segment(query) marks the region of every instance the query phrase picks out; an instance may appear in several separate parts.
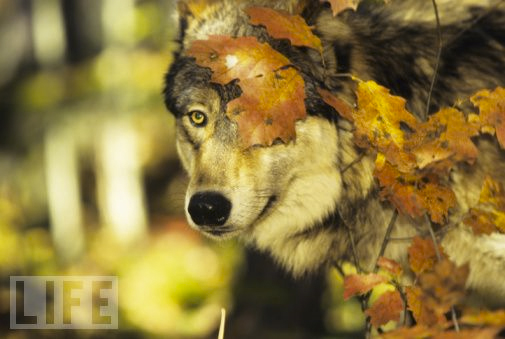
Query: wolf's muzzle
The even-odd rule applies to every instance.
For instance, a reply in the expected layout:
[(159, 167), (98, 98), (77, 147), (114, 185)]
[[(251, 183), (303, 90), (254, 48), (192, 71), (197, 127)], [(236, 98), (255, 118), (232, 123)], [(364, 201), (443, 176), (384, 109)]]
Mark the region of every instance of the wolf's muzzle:
[(194, 223), (199, 226), (220, 226), (224, 225), (229, 217), (232, 206), (231, 202), (225, 197), (219, 193), (209, 191), (211, 192), (200, 192), (193, 195), (190, 200), (188, 207), (188, 211)]

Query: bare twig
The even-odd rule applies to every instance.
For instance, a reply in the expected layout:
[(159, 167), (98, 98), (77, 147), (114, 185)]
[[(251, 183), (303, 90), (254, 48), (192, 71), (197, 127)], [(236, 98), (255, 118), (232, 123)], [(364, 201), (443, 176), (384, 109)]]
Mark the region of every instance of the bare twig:
[(398, 211), (395, 209), (390, 220), (389, 224), (387, 229), (377, 258), (376, 261), (374, 269), (374, 273), (378, 273), (377, 272), (379, 268), (378, 263), (379, 260), (384, 254), (390, 239), (390, 236), (394, 227), (398, 215)]
[(348, 225), (344, 222), (346, 230), (348, 231), (348, 235), (351, 246), (352, 254), (353, 256), (353, 260), (356, 267), (358, 273), (363, 273), (363, 271), (361, 268), (358, 257), (355, 243), (354, 238), (352, 231)]
[(436, 0), (432, 0), (433, 5), (436, 18), (437, 32), (437, 41), (438, 45), (437, 50), (436, 61), (434, 71), (431, 82), (427, 100), (425, 113), (423, 119), (425, 121), (427, 120), (429, 113), (431, 102), (432, 95), (437, 78), (443, 46), (441, 26), (438, 9), (437, 5)]
[(348, 170), (361, 161), (364, 157), (366, 153), (364, 152), (363, 152), (354, 160), (350, 163), (346, 165), (342, 170), (341, 168), (341, 174), (343, 174)]

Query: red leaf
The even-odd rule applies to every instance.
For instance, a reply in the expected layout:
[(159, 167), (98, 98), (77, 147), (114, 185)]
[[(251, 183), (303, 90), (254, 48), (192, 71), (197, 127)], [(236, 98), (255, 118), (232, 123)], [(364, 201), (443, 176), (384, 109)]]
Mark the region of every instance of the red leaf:
[(367, 309), (365, 313), (370, 317), (371, 324), (376, 328), (386, 324), (390, 321), (399, 321), (401, 312), (402, 312), (404, 307), (399, 291), (388, 291), (381, 295), (369, 309)]
[(376, 286), (388, 280), (385, 277), (377, 274), (352, 274), (345, 277), (344, 282), (344, 300), (346, 300), (353, 296), (357, 295), (361, 295), (368, 292)]
[(345, 119), (349, 121), (353, 122), (354, 120), (352, 112), (352, 107), (348, 103), (332, 94), (332, 93), (326, 90), (321, 88), (317, 88), (317, 90), (324, 102), (331, 106)]
[(383, 269), (384, 269), (389, 272), (394, 276), (397, 278), (401, 275), (403, 271), (401, 265), (395, 261), (392, 260), (384, 257), (380, 257), (378, 261), (378, 266)]
[[(423, 272), (432, 268), (437, 260), (435, 249), (432, 239), (424, 239), (416, 235), (413, 240), (411, 245), (408, 250), (410, 267), (414, 273), (419, 274)], [(440, 253), (443, 253), (441, 247), (439, 246)]]

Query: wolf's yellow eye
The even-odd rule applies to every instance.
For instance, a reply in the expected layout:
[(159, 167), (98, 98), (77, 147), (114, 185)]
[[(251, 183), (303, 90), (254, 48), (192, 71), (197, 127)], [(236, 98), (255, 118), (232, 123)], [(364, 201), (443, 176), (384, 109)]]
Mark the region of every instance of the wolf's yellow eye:
[(203, 112), (195, 110), (189, 113), (189, 117), (192, 124), (196, 127), (204, 127), (207, 123), (207, 117)]

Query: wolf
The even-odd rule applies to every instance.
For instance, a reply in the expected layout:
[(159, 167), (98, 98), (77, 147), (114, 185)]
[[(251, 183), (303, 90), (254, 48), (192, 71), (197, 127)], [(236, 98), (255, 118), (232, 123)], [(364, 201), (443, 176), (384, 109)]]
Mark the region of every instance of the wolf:
[[(345, 261), (355, 262), (365, 270), (372, 272), (394, 212), (392, 205), (380, 200), (378, 183), (374, 180), (374, 155), (364, 154), (353, 142), (352, 126), (323, 101), (316, 91), (316, 86), (322, 86), (349, 102), (355, 102), (354, 83), (347, 75), (352, 74), (363, 80), (373, 80), (406, 99), (408, 109), (418, 115), (460, 102), (463, 110), (469, 107), (462, 100), (481, 89), (505, 85), (505, 1), (437, 0), (440, 25), (437, 30), (437, 16), (430, 1), (413, 0), (393, 1), (385, 6), (369, 2), (362, 3), (356, 11), (347, 10), (334, 17), (328, 5), (319, 1), (310, 1), (301, 14), (322, 42), (324, 50), (322, 54), (307, 48), (292, 46), (286, 41), (270, 38), (263, 27), (250, 24), (243, 9), (254, 4), (294, 12), (299, 4), (295, 1), (248, 0), (244, 1), (221, 0), (211, 2), (198, 13), (192, 13), (183, 2), (180, 18), (180, 45), (165, 77), (164, 100), (169, 111), (176, 117), (177, 147), (181, 161), (190, 178), (185, 200), (185, 210), (189, 224), (211, 238), (220, 240), (236, 237), (252, 247), (271, 254), (275, 261), (296, 277), (305, 275)], [(302, 72), (305, 83), (307, 118), (296, 123), (296, 139), (290, 142), (244, 149), (240, 147), (237, 125), (225, 116), (226, 103), (242, 94), (236, 83), (221, 85), (211, 82), (211, 70), (200, 66), (185, 53), (193, 41), (207, 39), (210, 35), (251, 36), (268, 43), (292, 62)], [(464, 214), (477, 203), (484, 178), (487, 174), (505, 183), (505, 154), (491, 137), (476, 140), (480, 155), (475, 166), (462, 165), (451, 172), (450, 184), (456, 195), (458, 207), (451, 212), (449, 225), (437, 235), (445, 252), (458, 265), (469, 263), (468, 289), (487, 303), (505, 306), (505, 234), (476, 235), (461, 221)], [(396, 220), (384, 255), (408, 267), (407, 248), (413, 235), (428, 234), (427, 222), (399, 214)], [(443, 43), (437, 68), (437, 41)], [(430, 84), (437, 73), (430, 101)]]

